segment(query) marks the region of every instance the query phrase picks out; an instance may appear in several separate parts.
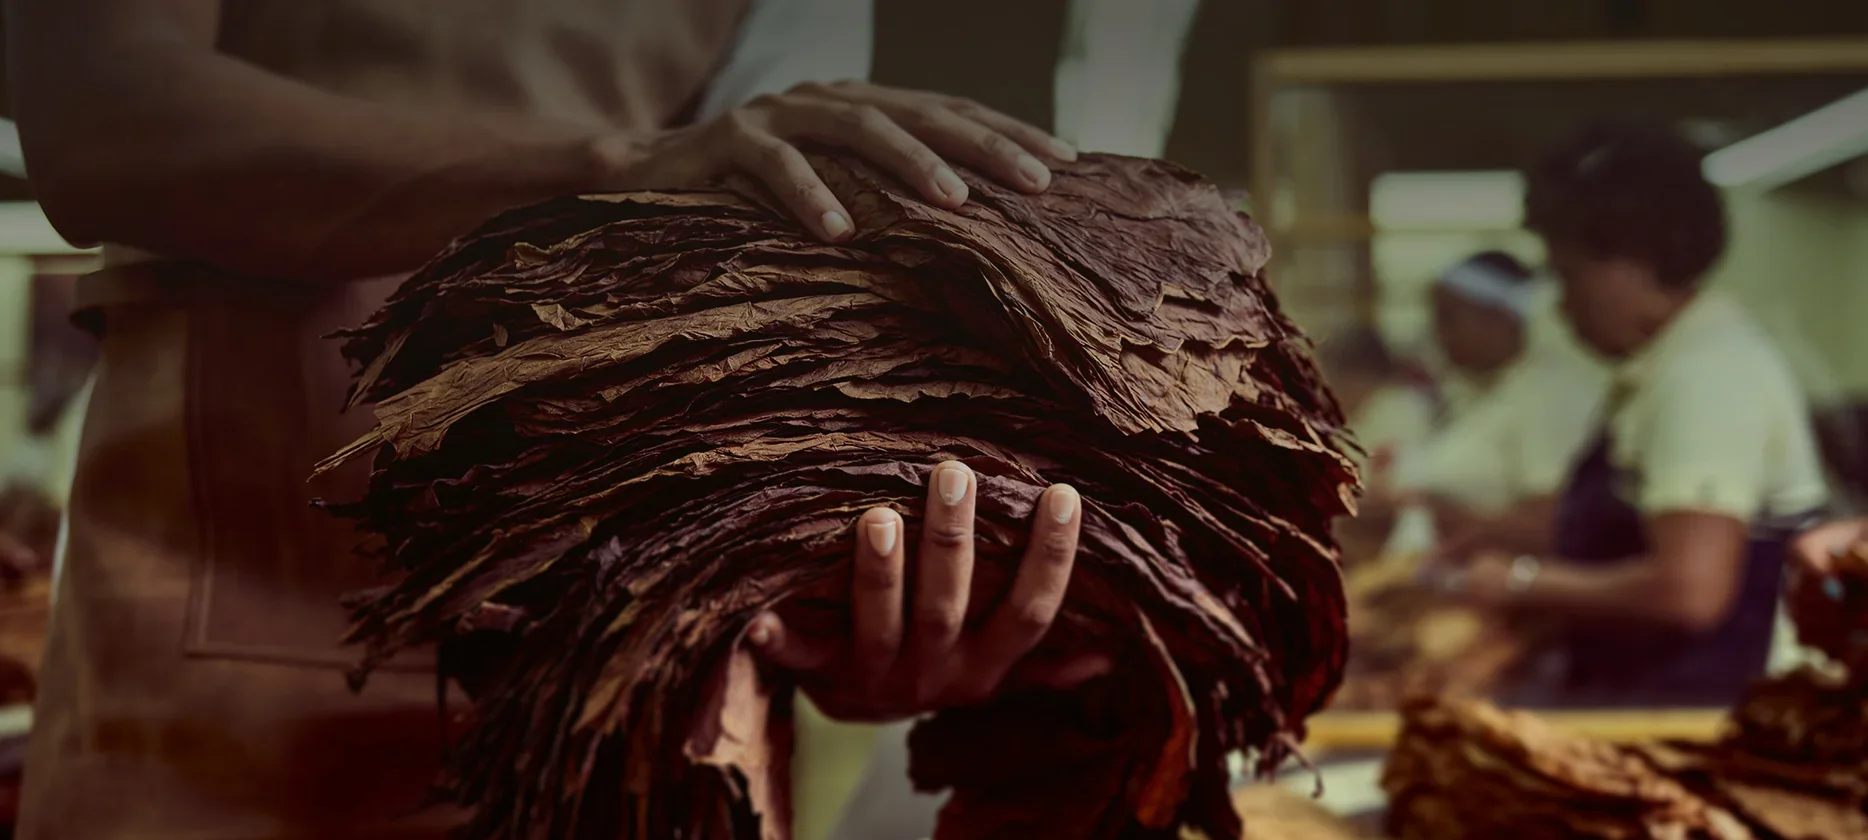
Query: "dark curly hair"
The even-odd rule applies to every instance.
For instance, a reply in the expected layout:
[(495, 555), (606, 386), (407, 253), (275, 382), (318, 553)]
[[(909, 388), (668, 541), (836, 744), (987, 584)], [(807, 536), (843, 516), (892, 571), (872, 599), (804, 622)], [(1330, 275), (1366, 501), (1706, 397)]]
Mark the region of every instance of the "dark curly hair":
[(1579, 248), (1593, 256), (1632, 259), (1650, 266), (1660, 281), (1675, 288), (1695, 285), (1722, 255), (1728, 238), (1722, 197), (1701, 171), (1703, 152), (1675, 134), (1659, 127), (1605, 122), (1588, 128), (1547, 155), (1527, 176), (1526, 225), (1546, 239)]

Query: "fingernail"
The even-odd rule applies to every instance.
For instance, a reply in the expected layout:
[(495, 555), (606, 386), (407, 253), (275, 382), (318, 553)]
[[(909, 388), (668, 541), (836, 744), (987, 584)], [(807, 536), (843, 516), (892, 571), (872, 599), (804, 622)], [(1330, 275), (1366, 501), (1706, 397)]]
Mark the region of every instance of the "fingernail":
[(1075, 161), (1078, 156), (1078, 149), (1060, 139), (1053, 138), (1050, 142), (1050, 147), (1053, 155), (1064, 161)]
[(954, 201), (964, 201), (967, 195), (968, 188), (955, 172), (943, 167), (935, 174), (935, 185), (937, 189), (944, 198)]
[(937, 469), (937, 493), (947, 505), (958, 505), (965, 497), (968, 487), (968, 477), (965, 469), (957, 466)]
[(1049, 168), (1036, 158), (1028, 155), (1021, 155), (1017, 165), (1020, 176), (1031, 186), (1040, 189), (1047, 187), (1050, 181), (1051, 174)]
[(773, 633), (771, 622), (768, 618), (762, 616), (755, 620), (748, 632), (748, 639), (756, 646), (766, 646), (771, 642)]
[(1051, 516), (1058, 524), (1069, 524), (1077, 515), (1080, 505), (1080, 497), (1077, 491), (1068, 485), (1058, 485), (1050, 491), (1048, 504)]
[(896, 524), (893, 520), (884, 522), (872, 523), (868, 526), (868, 536), (873, 549), (878, 555), (888, 555), (892, 552), (897, 540), (897, 531)]
[(832, 239), (840, 239), (851, 231), (851, 224), (843, 213), (834, 210), (824, 213), (820, 220), (824, 232)]

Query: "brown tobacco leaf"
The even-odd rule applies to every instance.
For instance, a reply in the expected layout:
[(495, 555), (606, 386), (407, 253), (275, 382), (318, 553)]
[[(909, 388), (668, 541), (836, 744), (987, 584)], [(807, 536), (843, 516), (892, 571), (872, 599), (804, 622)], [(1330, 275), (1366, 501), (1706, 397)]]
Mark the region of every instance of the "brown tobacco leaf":
[(1347, 571), (1345, 585), (1350, 597), (1351, 654), (1344, 680), (1330, 707), (1337, 710), (1392, 710), (1412, 696), (1424, 694), (1487, 697), (1536, 649), (1543, 632), (1516, 617), (1489, 615), (1469, 608), (1450, 606), (1416, 584), (1417, 563), (1403, 560), (1361, 566)]
[(1073, 483), (1086, 497), (1078, 574), (1044, 651), (1098, 649), (1119, 664), (1115, 673), (1075, 691), (1018, 693), (932, 716), (914, 735), (914, 778), (925, 787), (953, 789), (937, 838), (1239, 836), (1225, 757), (1244, 749), (1265, 769), (1283, 760), (1342, 675), (1346, 642), (1343, 589), (1330, 528), (1357, 490), (1336, 406), (1264, 280), (1265, 238), (1193, 174), (1157, 161), (1086, 155), (1035, 197), (969, 177), (972, 200), (958, 212), (926, 206), (859, 162), (824, 157), (813, 161), (854, 216), (859, 236), (840, 246), (807, 239), (755, 185), (566, 199), (503, 214), (416, 274), (344, 348), (360, 367), (352, 402), (375, 404), (376, 429), (323, 465), (374, 453), (376, 468), (364, 499), (332, 507), (379, 536), (394, 585), (358, 597), (353, 638), (368, 646), (359, 675), (409, 645), (441, 643), (443, 669), (475, 693), (478, 724), (457, 751), (450, 792), (477, 808), (471, 838), (781, 838), (787, 835), (790, 688), (739, 647), (747, 622), (777, 604), (844, 631), (851, 523), (865, 508), (892, 504), (916, 528), (929, 470), (959, 458), (978, 472), (979, 556), (974, 603), (983, 612), (1003, 596), (1040, 492), (1053, 482)]
[(1633, 752), (1614, 745), (1564, 734), (1528, 713), (1503, 711), (1481, 701), (1418, 699), (1403, 707), (1404, 729), (1384, 772), (1383, 786), (1390, 799), (1390, 830), (1400, 840), (1514, 837), (1525, 838), (1603, 838), (1609, 840), (1749, 840), (1753, 834), (1729, 812), (1704, 800), (1653, 768)]
[(1790, 840), (1868, 840), (1868, 693), (1859, 682), (1807, 668), (1757, 682), (1732, 714), (1728, 734), (1715, 744), (1670, 743), (1644, 745), (1636, 749), (1650, 764), (1747, 821), (1760, 837)]

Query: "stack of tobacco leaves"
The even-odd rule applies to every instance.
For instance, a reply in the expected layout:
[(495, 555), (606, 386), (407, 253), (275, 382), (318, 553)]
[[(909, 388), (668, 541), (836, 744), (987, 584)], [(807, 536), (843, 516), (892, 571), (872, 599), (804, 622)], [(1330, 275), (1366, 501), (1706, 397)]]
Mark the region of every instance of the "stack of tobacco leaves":
[(1660, 744), (1639, 748), (1652, 763), (1750, 822), (1761, 837), (1789, 840), (1868, 839), (1868, 694), (1859, 683), (1813, 669), (1804, 669), (1757, 683), (1733, 712), (1730, 733), (1716, 745)]
[(1349, 599), (1351, 654), (1343, 683), (1330, 707), (1339, 710), (1393, 710), (1410, 697), (1425, 694), (1483, 697), (1493, 694), (1534, 647), (1536, 634), (1507, 618), (1448, 603), (1418, 584), (1418, 562), (1384, 561), (1347, 570), (1345, 586)]
[(1403, 730), (1383, 774), (1383, 787), (1389, 797), (1389, 830), (1400, 840), (1460, 840), (1464, 838), (1598, 838), (1604, 840), (1749, 840), (1753, 835), (1733, 814), (1700, 798), (1629, 751), (1610, 744), (1560, 733), (1528, 713), (1503, 711), (1479, 701), (1418, 699), (1403, 707)]
[(739, 645), (750, 619), (783, 600), (814, 605), (833, 627), (843, 626), (853, 520), (869, 506), (892, 505), (915, 527), (932, 465), (960, 458), (979, 474), (977, 613), (1002, 596), (1039, 493), (1052, 482), (1073, 483), (1086, 497), (1078, 572), (1047, 648), (1097, 649), (1116, 659), (1115, 674), (1071, 693), (1019, 694), (933, 716), (915, 734), (912, 774), (923, 789), (952, 789), (937, 837), (1239, 837), (1224, 759), (1246, 749), (1264, 770), (1281, 762), (1339, 679), (1345, 657), (1344, 598), (1329, 524), (1351, 507), (1356, 479), (1342, 449), (1340, 412), (1317, 378), (1304, 341), (1265, 287), (1266, 240), (1198, 177), (1162, 162), (1086, 155), (1040, 196), (1017, 195), (969, 175), (972, 200), (957, 213), (930, 207), (857, 161), (814, 159), (856, 221), (855, 241), (835, 246), (810, 240), (755, 186), (573, 198), (508, 213), (454, 246), (408, 282), (344, 348), (361, 367), (352, 402), (376, 402), (377, 429), (326, 464), (377, 453), (367, 497), (335, 508), (379, 536), (397, 583), (356, 600), (354, 637), (369, 646), (360, 676), (403, 648), (440, 642), (442, 668), (476, 695), (477, 727), (458, 747), (451, 792), (476, 807), (472, 838), (784, 838), (789, 692)]

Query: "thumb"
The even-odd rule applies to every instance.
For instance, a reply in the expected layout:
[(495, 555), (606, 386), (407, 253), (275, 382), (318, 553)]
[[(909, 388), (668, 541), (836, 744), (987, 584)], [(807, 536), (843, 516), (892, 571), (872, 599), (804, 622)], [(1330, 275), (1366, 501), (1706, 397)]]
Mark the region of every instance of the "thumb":
[(806, 672), (820, 669), (831, 663), (836, 653), (835, 639), (813, 639), (794, 632), (773, 612), (764, 612), (749, 624), (744, 636), (745, 642), (767, 663), (782, 670), (794, 672)]

